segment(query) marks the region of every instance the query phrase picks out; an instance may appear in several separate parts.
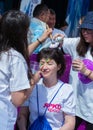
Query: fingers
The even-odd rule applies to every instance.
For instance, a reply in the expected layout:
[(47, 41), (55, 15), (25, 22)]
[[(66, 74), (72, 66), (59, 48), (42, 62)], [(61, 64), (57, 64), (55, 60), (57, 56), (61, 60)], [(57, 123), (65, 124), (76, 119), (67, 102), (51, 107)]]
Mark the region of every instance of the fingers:
[(83, 71), (85, 69), (85, 65), (84, 65), (83, 61), (79, 60), (81, 59), (75, 59), (77, 60), (73, 60), (72, 63), (72, 68), (73, 68), (78, 71)]
[(34, 75), (33, 79), (34, 79), (35, 84), (40, 80), (41, 76), (41, 71), (37, 71)]
[(52, 29), (50, 28), (46, 30), (45, 30), (41, 37), (39, 38), (41, 42), (42, 41), (43, 42), (44, 41), (48, 38), (51, 33), (52, 35)]
[(53, 37), (53, 39), (56, 39), (58, 37), (62, 37), (62, 38), (66, 37), (62, 34), (60, 34), (56, 33)]
[(46, 30), (46, 33), (49, 34), (47, 35), (52, 34), (52, 29), (50, 28)]

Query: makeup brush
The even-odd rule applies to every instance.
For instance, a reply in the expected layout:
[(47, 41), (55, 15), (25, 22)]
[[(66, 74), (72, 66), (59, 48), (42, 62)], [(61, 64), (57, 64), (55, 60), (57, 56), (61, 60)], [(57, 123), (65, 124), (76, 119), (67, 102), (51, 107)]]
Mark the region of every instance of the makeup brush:
[[(55, 42), (53, 39), (52, 33), (51, 35), (50, 33), (49, 37), (53, 45)], [(49, 29), (49, 27), (50, 26), (46, 25), (46, 29)]]

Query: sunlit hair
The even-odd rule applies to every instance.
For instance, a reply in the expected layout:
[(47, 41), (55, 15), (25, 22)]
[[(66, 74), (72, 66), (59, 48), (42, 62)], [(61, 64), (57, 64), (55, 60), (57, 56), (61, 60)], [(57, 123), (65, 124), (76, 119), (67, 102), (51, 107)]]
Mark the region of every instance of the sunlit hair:
[[(76, 49), (78, 54), (80, 54), (78, 55), (84, 57), (87, 52), (89, 48), (89, 46), (90, 44), (86, 42), (85, 41), (81, 32), (80, 30), (80, 40), (79, 44), (78, 44)], [(91, 49), (91, 54), (93, 57), (93, 46)]]
[(63, 74), (66, 67), (65, 65), (65, 61), (62, 51), (57, 48), (46, 48), (42, 49), (38, 54), (38, 55), (37, 59), (39, 63), (42, 58), (49, 59), (47, 58), (54, 60), (58, 66), (60, 63), (61, 67), (60, 70), (58, 72), (58, 77), (59, 77)]

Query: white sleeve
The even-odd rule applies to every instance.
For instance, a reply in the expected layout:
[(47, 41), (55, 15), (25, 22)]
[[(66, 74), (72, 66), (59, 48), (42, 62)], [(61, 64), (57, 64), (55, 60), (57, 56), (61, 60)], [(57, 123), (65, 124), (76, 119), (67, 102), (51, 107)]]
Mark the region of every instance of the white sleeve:
[(72, 86), (70, 85), (66, 85), (65, 87), (66, 89), (65, 90), (66, 94), (65, 94), (62, 107), (62, 111), (64, 111), (64, 113), (69, 114), (74, 116), (75, 115), (75, 111), (76, 107), (75, 98)]
[(76, 48), (76, 47), (79, 42), (80, 38), (79, 37), (77, 38), (64, 38), (62, 47), (65, 53), (70, 55), (72, 58), (75, 52)]
[(28, 69), (26, 62), (23, 58), (14, 57), (13, 61), (14, 60), (15, 61), (16, 58), (16, 62), (15, 62), (12, 63), (10, 68), (11, 72), (10, 81), (10, 91), (13, 91), (11, 92), (16, 91), (17, 91), (25, 89), (30, 88), (30, 86), (28, 76), (28, 71), (27, 73)]

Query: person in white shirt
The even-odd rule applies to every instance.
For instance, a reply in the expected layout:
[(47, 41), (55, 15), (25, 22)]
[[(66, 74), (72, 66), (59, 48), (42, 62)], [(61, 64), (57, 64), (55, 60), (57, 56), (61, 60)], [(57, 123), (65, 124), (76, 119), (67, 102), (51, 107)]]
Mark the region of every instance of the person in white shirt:
[[(44, 113), (47, 108), (47, 110), (45, 116), (47, 119), (52, 129), (53, 130), (74, 130), (75, 122), (75, 100), (72, 86), (70, 84), (64, 83), (60, 80), (59, 81), (59, 77), (64, 73), (65, 68), (65, 64), (64, 57), (62, 51), (58, 49), (45, 48), (41, 50), (38, 55), (38, 59), (40, 70), (40, 72), (42, 76), (41, 78), (34, 88), (32, 93), (28, 99), (21, 107), (19, 112), (18, 117), (17, 123), (18, 123), (19, 130), (27, 130), (30, 124), (31, 125), (38, 117), (38, 107), (36, 106), (39, 106), (39, 114), (41, 117)], [(37, 95), (37, 88), (38, 90), (38, 98)], [(53, 100), (50, 104), (51, 99), (53, 99)], [(54, 94), (58, 91), (58, 92), (56, 95)], [(37, 101), (37, 97), (38, 99), (38, 104)], [(55, 97), (53, 96), (55, 95)], [(29, 122), (28, 120), (29, 118)], [(54, 100), (53, 98), (54, 97)], [(37, 126), (36, 127), (37, 129)]]
[[(76, 97), (76, 125), (75, 130), (77, 130), (78, 127), (83, 120), (86, 122), (86, 130), (93, 130), (93, 11), (89, 11), (91, 12), (88, 12), (81, 24), (80, 27), (80, 37), (74, 38), (63, 38), (62, 40), (62, 46), (63, 50), (65, 53), (70, 55), (72, 59), (72, 65), (70, 73), (69, 82), (73, 86)], [(63, 37), (63, 35), (59, 35), (61, 36)]]
[(21, 105), (27, 99), (31, 92), (34, 86), (35, 85), (30, 84), (31, 80), (31, 75), (30, 69), (28, 52), (27, 35), (30, 22), (28, 16), (23, 13), (19, 11), (14, 11), (12, 10), (3, 14), (0, 20), (0, 130), (14, 130), (14, 125), (16, 121), (17, 115), (17, 107)]

